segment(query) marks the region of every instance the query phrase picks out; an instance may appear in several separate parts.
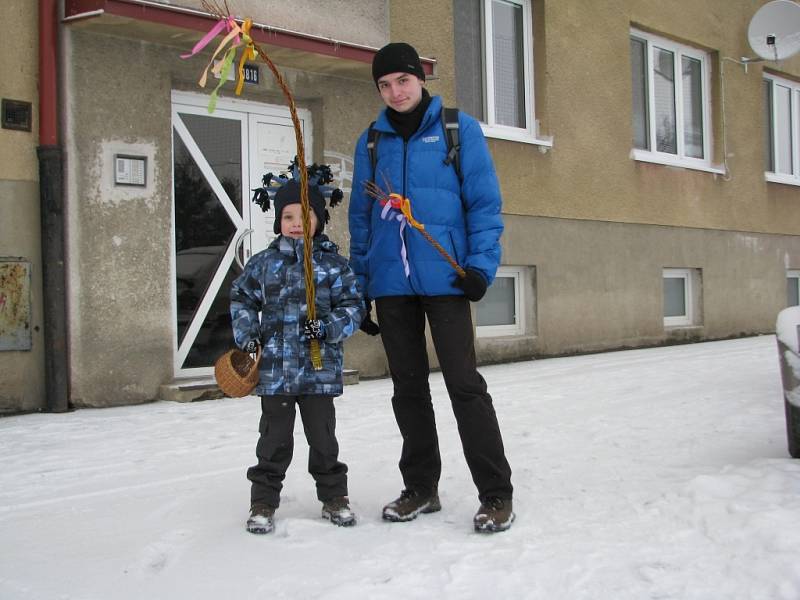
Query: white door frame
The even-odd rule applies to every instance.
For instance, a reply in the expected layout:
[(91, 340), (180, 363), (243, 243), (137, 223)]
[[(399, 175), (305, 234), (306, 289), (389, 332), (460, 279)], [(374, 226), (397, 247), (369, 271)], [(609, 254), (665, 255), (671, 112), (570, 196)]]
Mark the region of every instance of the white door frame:
[[(175, 377), (205, 377), (213, 374), (213, 367), (181, 368), (204, 322), (216, 295), (234, 259), (237, 241), (254, 225), (253, 214), (264, 220), (260, 207), (251, 202), (251, 189), (260, 187), (263, 174), (255, 172), (257, 166), (251, 157), (254, 117), (273, 118), (282, 124), (291, 116), (288, 107), (260, 103), (237, 99), (219, 98), (214, 114), (208, 115), (208, 95), (173, 90), (171, 95), (172, 105), (172, 127), (179, 136), (234, 225), (235, 231), (184, 336), (182, 344), (178, 339), (178, 319), (176, 271), (175, 220), (171, 218), (171, 237), (170, 241), (172, 322), (173, 340), (173, 372)], [(181, 119), (180, 112), (241, 121), (241, 169), (242, 217), (239, 213)], [(311, 134), (311, 112), (305, 109), (297, 109), (298, 116), (303, 123), (305, 148), (308, 161), (313, 145)], [(252, 254), (261, 250), (268, 239), (244, 236), (245, 262)], [(173, 213), (175, 204), (174, 184), (171, 189)], [(271, 230), (266, 229), (266, 236), (271, 235)], [(256, 228), (264, 233), (264, 226)], [(174, 171), (170, 179), (174, 182)]]

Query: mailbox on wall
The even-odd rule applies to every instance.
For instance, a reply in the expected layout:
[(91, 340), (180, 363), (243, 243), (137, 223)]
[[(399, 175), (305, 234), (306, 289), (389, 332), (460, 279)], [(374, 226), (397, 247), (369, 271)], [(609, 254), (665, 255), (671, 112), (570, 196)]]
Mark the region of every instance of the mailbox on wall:
[(114, 181), (115, 185), (133, 186), (144, 187), (147, 185), (146, 172), (147, 174), (147, 158), (144, 156), (136, 156), (116, 154), (114, 158)]

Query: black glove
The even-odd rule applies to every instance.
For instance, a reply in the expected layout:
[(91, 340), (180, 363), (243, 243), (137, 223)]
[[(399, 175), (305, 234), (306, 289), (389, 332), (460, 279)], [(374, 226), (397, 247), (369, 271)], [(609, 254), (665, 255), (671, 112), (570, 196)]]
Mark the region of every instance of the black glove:
[(462, 290), (466, 298), (471, 301), (476, 302), (480, 300), (485, 295), (487, 288), (487, 281), (481, 273), (473, 269), (465, 269), (465, 278), (457, 277), (454, 285)]
[(258, 340), (249, 340), (242, 349), (245, 352), (249, 354), (256, 354), (260, 345)]
[(365, 298), (366, 314), (360, 325), (360, 329), (367, 334), (374, 337), (380, 333), (380, 328), (378, 324), (374, 322), (371, 318), (372, 305), (371, 300)]
[(324, 325), (321, 320), (317, 319), (310, 320), (306, 319), (303, 332), (305, 337), (308, 339), (324, 340), (326, 336)]

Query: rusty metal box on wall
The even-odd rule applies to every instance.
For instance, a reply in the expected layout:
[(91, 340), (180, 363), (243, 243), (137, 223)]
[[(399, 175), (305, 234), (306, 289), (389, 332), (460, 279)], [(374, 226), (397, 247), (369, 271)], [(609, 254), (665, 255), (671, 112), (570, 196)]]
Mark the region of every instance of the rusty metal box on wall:
[(31, 350), (32, 345), (31, 324), (31, 262), (18, 259), (0, 258), (0, 351), (12, 351)]

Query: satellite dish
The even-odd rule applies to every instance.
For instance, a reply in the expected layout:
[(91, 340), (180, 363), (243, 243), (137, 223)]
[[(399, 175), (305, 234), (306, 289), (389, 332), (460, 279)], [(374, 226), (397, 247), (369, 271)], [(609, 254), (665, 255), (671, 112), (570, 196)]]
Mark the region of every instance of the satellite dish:
[(800, 51), (800, 5), (790, 0), (773, 0), (760, 8), (752, 18), (748, 28), (748, 41), (753, 51), (764, 60), (775, 61), (785, 59)]

